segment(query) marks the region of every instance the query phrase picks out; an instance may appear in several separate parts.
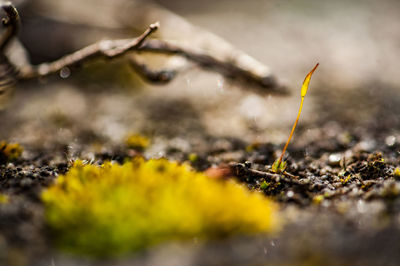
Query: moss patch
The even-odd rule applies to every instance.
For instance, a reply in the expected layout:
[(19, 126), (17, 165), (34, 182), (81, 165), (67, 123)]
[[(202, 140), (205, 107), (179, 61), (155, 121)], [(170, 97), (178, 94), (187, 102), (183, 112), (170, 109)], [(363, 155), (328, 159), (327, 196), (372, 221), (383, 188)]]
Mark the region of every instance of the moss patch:
[(135, 149), (135, 150), (144, 151), (150, 144), (150, 139), (146, 137), (139, 134), (132, 134), (127, 138), (125, 142), (128, 148)]
[(12, 161), (18, 159), (21, 155), (23, 151), (22, 147), (17, 143), (8, 143), (4, 141), (1, 141), (0, 144), (0, 164), (4, 164), (10, 161)]
[(101, 166), (85, 165), (78, 160), (67, 174), (58, 178), (56, 183), (41, 195), (45, 204), (47, 222), (54, 231), (57, 240), (61, 247), (72, 252), (100, 256), (120, 255), (145, 248), (163, 241), (191, 239), (195, 237), (202, 239), (217, 238), (239, 233), (244, 234), (275, 231), (278, 227), (278, 220), (275, 205), (260, 194), (251, 192), (234, 182), (225, 182), (211, 179), (200, 173), (194, 172), (184, 165), (180, 165), (162, 159), (145, 161), (140, 158), (122, 165), (107, 163)]

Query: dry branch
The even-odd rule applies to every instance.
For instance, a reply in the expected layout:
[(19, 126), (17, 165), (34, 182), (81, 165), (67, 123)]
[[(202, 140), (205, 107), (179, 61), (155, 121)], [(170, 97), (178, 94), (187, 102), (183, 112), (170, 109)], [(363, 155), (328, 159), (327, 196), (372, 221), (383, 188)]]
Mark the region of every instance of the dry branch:
[[(271, 76), (263, 78), (237, 66), (234, 62), (224, 62), (208, 55), (161, 40), (151, 39), (145, 39), (158, 28), (158, 24), (152, 24), (140, 37), (132, 39), (118, 40), (106, 40), (93, 44), (53, 62), (41, 64), (37, 66), (28, 66), (21, 69), (19, 77), (22, 79), (28, 79), (57, 73), (66, 67), (70, 68), (79, 66), (88, 61), (100, 58), (112, 59), (126, 54), (129, 52), (148, 52), (182, 56), (204, 68), (210, 69), (220, 73), (230, 79), (237, 80), (252, 84), (258, 87), (269, 87), (271, 91), (278, 93), (283, 91), (274, 90), (278, 88), (275, 79)], [(143, 63), (139, 63), (131, 56), (131, 66), (143, 77), (147, 80), (154, 83), (164, 83), (168, 82), (174, 78), (176, 74), (175, 70), (152, 71)]]
[(56, 1), (50, 0), (38, 0), (31, 3), (31, 8), (44, 17), (71, 24), (84, 25), (88, 27), (99, 28), (115, 31), (116, 29), (129, 31), (145, 27), (155, 20), (160, 21), (163, 26), (157, 33), (158, 40), (148, 40), (143, 48), (149, 51), (161, 53), (177, 54), (197, 63), (203, 67), (220, 72), (227, 77), (248, 82), (256, 86), (246, 86), (246, 88), (252, 88), (261, 93), (283, 93), (287, 92), (284, 88), (279, 86), (268, 67), (238, 49), (218, 36), (193, 25), (183, 18), (149, 0), (113, 0), (111, 5), (109, 0), (60, 0)]
[(234, 80), (241, 81), (264, 88), (269, 88), (270, 92), (279, 93), (283, 93), (285, 92), (283, 88), (278, 86), (276, 79), (272, 76), (261, 76), (241, 67), (234, 61), (223, 61), (211, 56), (189, 48), (187, 48), (161, 40), (150, 39), (143, 43), (143, 46), (139, 49), (142, 51), (165, 54), (177, 55), (182, 56), (191, 61), (196, 63), (204, 68), (216, 71), (228, 78)]
[(276, 181), (280, 180), (282, 176), (278, 174), (274, 173), (266, 172), (261, 171), (252, 169), (245, 164), (239, 163), (231, 163), (230, 165), (231, 171), (233, 175), (239, 178), (244, 178), (257, 179), (264, 178), (269, 180), (271, 179)]
[[(240, 68), (232, 62), (223, 62), (210, 56), (160, 40), (151, 39), (145, 40), (149, 35), (157, 29), (157, 25), (153, 24), (139, 37), (134, 39), (120, 40), (105, 40), (86, 47), (51, 63), (44, 63), (37, 66), (31, 66), (21, 69), (20, 74), (20, 79), (28, 79), (57, 73), (66, 67), (70, 68), (79, 66), (88, 61), (100, 58), (110, 59), (124, 55), (129, 52), (141, 52), (139, 51), (183, 56), (187, 59), (196, 63), (202, 67), (213, 70), (220, 73), (230, 79), (237, 80), (263, 87), (270, 87), (272, 92), (279, 92), (274, 90), (277, 86), (276, 81), (272, 77), (262, 78), (250, 72)], [(170, 70), (156, 71), (158, 72), (150, 71), (145, 64), (136, 62), (133, 58), (130, 58), (131, 64), (136, 71), (148, 81), (158, 83), (166, 83), (173, 79), (176, 75), (176, 71)]]
[(308, 184), (301, 183), (298, 179), (299, 177), (292, 175), (288, 173), (284, 172), (280, 174), (275, 173), (267, 172), (251, 169), (248, 165), (240, 163), (231, 163), (229, 166), (233, 175), (238, 178), (243, 179), (259, 179), (264, 178), (264, 179), (276, 182), (284, 181), (286, 183), (292, 184), (303, 188), (308, 189)]
[(58, 72), (66, 67), (73, 67), (78, 66), (88, 61), (99, 58), (112, 59), (123, 55), (131, 51), (140, 49), (140, 47), (148, 36), (158, 29), (160, 23), (155, 23), (150, 25), (146, 31), (140, 36), (136, 38), (127, 40), (104, 40), (88, 46), (69, 55), (67, 55), (53, 62), (41, 64), (37, 66), (33, 66), (21, 70), (20, 77), (22, 79), (26, 79), (49, 75)]
[[(269, 88), (268, 92), (281, 93), (285, 92), (277, 83), (273, 76), (269, 75), (260, 75), (247, 67), (242, 67), (240, 62), (236, 61), (245, 55), (242, 55), (232, 60), (223, 60), (208, 54), (199, 49), (196, 50), (183, 45), (161, 40), (146, 39), (159, 28), (159, 23), (154, 23), (149, 26), (146, 31), (136, 38), (115, 40), (104, 40), (88, 46), (73, 53), (65, 56), (55, 61), (41, 64), (35, 66), (30, 64), (24, 52), (20, 53), (20, 62), (24, 62), (24, 64), (13, 64), (19, 68), (17, 79), (28, 79), (46, 76), (59, 72), (66, 68), (74, 68), (92, 60), (101, 58), (106, 59), (112, 59), (123, 56), (131, 52), (146, 52), (181, 56), (195, 63), (204, 68), (212, 70), (220, 73), (229, 79), (243, 81), (257, 86), (250, 86), (256, 88)], [(172, 80), (176, 76), (177, 70), (172, 70), (152, 71), (144, 63), (140, 63), (131, 55), (130, 63), (134, 70), (145, 79), (150, 82), (157, 83), (166, 83)], [(17, 11), (10, 2), (1, 5), (7, 16), (3, 21), (6, 30), (1, 39), (0, 47), (4, 58), (4, 50), (10, 42), (17, 32), (19, 23), (19, 16)], [(220, 45), (227, 46), (225, 42), (216, 42), (216, 45)], [(8, 63), (8, 58), (3, 61)]]

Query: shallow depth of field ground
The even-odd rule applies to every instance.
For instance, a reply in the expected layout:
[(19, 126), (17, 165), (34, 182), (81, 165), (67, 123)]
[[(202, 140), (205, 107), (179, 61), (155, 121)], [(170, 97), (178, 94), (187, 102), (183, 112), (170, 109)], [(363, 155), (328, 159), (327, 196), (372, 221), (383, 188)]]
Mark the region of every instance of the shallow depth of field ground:
[[(218, 1), (212, 8), (194, 13), (185, 6), (185, 1), (160, 1), (191, 20), (220, 34), (272, 67), (273, 71), (289, 86), (292, 93), (291, 97), (259, 96), (228, 83), (219, 76), (196, 69), (180, 76), (171, 85), (152, 87), (137, 82), (128, 86), (92, 73), (99, 68), (83, 70), (64, 80), (54, 77), (44, 81), (19, 84), (9, 107), (0, 113), (0, 139), (19, 142), (25, 148), (20, 160), (0, 166), (0, 192), (9, 196), (9, 203), (0, 205), (0, 265), (9, 265), (163, 265), (396, 265), (400, 258), (400, 176), (396, 170), (400, 165), (400, 82), (396, 75), (399, 61), (394, 44), (400, 40), (398, 33), (391, 30), (399, 9), (397, 1), (386, 1), (378, 7), (372, 2), (347, 4), (340, 1), (327, 5), (314, 1), (311, 9), (298, 9), (272, 2), (255, 1), (243, 8), (240, 1)], [(266, 180), (251, 176), (241, 176), (238, 180), (250, 190), (258, 190), (278, 202), (284, 223), (283, 231), (274, 236), (240, 237), (205, 243), (167, 243), (124, 259), (100, 262), (71, 256), (58, 252), (52, 243), (53, 237), (44, 223), (43, 206), (39, 198), (41, 190), (51, 184), (58, 175), (66, 172), (71, 160), (78, 158), (99, 162), (110, 160), (120, 162), (139, 153), (126, 147), (123, 139), (133, 132), (149, 136), (151, 144), (142, 154), (148, 158), (164, 157), (181, 162), (188, 162), (199, 171), (233, 162), (244, 163), (252, 169), (264, 171), (279, 155), (297, 111), (300, 85), (305, 74), (318, 59), (321, 65), (312, 80), (304, 112), (294, 138), (288, 150), (288, 170), (296, 179)], [(243, 36), (230, 34), (226, 29), (237, 25)], [(106, 73), (121, 66), (116, 63), (107, 68)], [(258, 14), (255, 21), (249, 14)], [(247, 31), (247, 26), (256, 32)]]

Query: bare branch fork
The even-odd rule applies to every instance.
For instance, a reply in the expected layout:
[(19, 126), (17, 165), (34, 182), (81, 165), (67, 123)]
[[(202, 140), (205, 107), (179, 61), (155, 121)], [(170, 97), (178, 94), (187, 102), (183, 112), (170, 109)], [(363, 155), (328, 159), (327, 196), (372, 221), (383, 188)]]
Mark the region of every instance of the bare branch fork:
[[(21, 80), (42, 77), (57, 73), (63, 69), (77, 67), (92, 60), (101, 58), (106, 59), (112, 59), (123, 56), (131, 52), (148, 52), (182, 56), (204, 68), (212, 70), (220, 73), (229, 79), (243, 81), (257, 86), (256, 87), (266, 88), (271, 93), (286, 93), (282, 87), (278, 87), (275, 79), (270, 76), (266, 78), (258, 75), (237, 65), (234, 61), (230, 62), (222, 61), (208, 55), (193, 51), (188, 48), (184, 48), (161, 40), (149, 39), (147, 38), (159, 28), (159, 22), (151, 24), (145, 32), (137, 38), (116, 40), (104, 40), (88, 46), (71, 54), (65, 56), (55, 61), (47, 63), (43, 63), (35, 66), (28, 64), (21, 67), (17, 75), (17, 79)], [(17, 10), (10, 2), (0, 4), (8, 17), (2, 20), (6, 30), (0, 40), (0, 53), (4, 54), (4, 50), (11, 40), (17, 33), (19, 22), (19, 16)], [(132, 55), (129, 60), (131, 65), (135, 71), (148, 81), (155, 83), (165, 83), (171, 81), (176, 75), (176, 70), (168, 70), (154, 71), (149, 69), (145, 64), (137, 62)]]
[(51, 63), (44, 63), (37, 66), (32, 66), (22, 71), (20, 77), (23, 79), (36, 78), (34, 77), (45, 76), (56, 73), (66, 67), (70, 67), (70, 68), (82, 65), (82, 64), (91, 60), (100, 58), (113, 59), (125, 55), (128, 51), (138, 50), (148, 36), (158, 29), (160, 23), (155, 23), (150, 25), (148, 29), (140, 36), (134, 39), (122, 40), (104, 40), (86, 47), (71, 54), (65, 56)]

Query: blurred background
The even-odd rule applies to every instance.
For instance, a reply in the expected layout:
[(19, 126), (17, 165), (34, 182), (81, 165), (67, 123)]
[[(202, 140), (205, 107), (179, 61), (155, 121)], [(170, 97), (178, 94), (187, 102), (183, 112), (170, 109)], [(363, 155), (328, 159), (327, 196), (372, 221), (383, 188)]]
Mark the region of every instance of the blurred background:
[[(111, 2), (89, 0), (85, 1), (15, 0), (23, 21), (20, 39), (28, 51), (33, 64), (52, 60), (96, 41), (111, 38), (125, 38), (137, 36), (150, 22), (161, 20), (161, 28), (156, 37), (196, 45), (197, 31), (187, 30), (187, 24), (215, 34), (269, 67), (280, 83), (288, 88), (291, 93), (288, 97), (253, 92), (250, 84), (238, 84), (227, 81), (221, 75), (194, 67), (181, 72), (174, 81), (164, 86), (152, 86), (142, 81), (122, 62), (99, 62), (74, 71), (65, 79), (55, 77), (19, 85), (9, 106), (1, 115), (6, 121), (0, 130), (0, 136), (34, 144), (44, 137), (57, 138), (64, 142), (96, 138), (118, 143), (130, 132), (139, 132), (169, 138), (195, 136), (230, 136), (249, 141), (262, 141), (283, 142), (296, 115), (299, 102), (299, 89), (306, 73), (319, 61), (320, 66), (313, 78), (300, 124), (300, 131), (333, 123), (345, 128), (365, 128), (372, 134), (389, 134), (398, 128), (399, 91), (400, 81), (398, 77), (400, 38), (400, 3), (394, 0), (376, 1), (328, 1), (292, 0), (282, 1), (266, 0), (236, 1), (232, 0), (210, 1), (161, 0), (157, 1), (119, 0)], [(148, 56), (144, 59), (156, 68), (163, 64), (158, 56)], [(202, 49), (218, 49), (213, 46)]]

